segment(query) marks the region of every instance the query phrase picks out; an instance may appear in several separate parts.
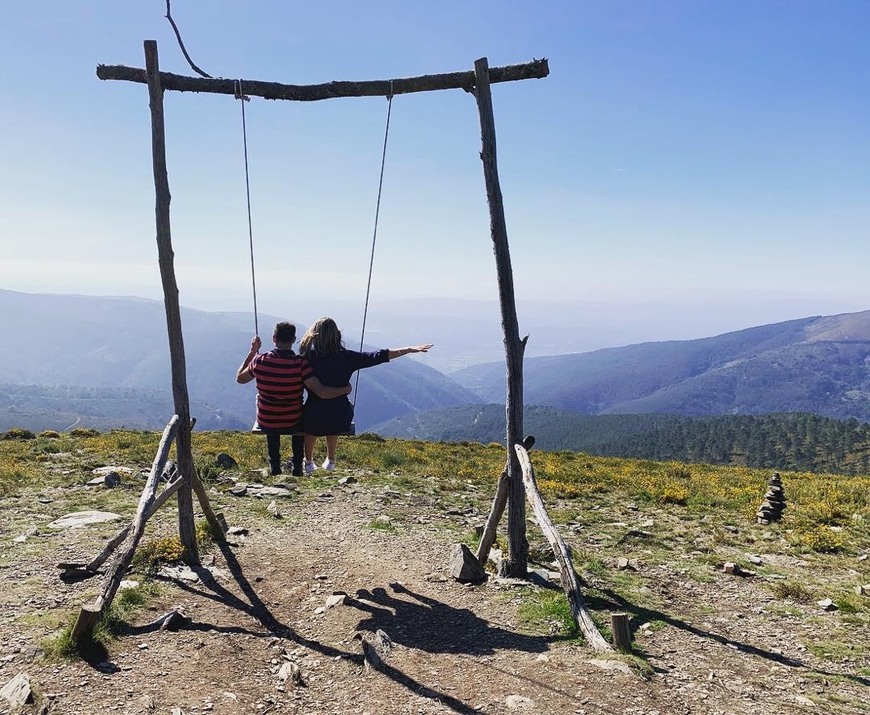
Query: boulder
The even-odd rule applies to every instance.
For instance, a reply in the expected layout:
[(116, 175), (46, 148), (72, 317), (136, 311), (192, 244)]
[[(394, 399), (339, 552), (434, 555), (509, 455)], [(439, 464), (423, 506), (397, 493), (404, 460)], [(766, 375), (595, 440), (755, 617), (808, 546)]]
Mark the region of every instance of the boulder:
[(26, 673), (22, 671), (4, 685), (0, 691), (0, 700), (5, 700), (14, 708), (21, 708), (29, 703), (33, 702), (33, 694), (29, 677)]
[(487, 576), (485, 571), (475, 556), (465, 544), (458, 543), (453, 545), (451, 554), (449, 571), (451, 576), (456, 580), (462, 582), (477, 582), (485, 580)]
[(238, 465), (235, 459), (228, 454), (224, 453), (219, 453), (216, 457), (216, 463), (220, 468), (225, 469), (235, 469)]
[(48, 527), (56, 529), (79, 528), (87, 525), (115, 521), (121, 519), (120, 515), (112, 512), (96, 511), (83, 511), (67, 514), (49, 523)]

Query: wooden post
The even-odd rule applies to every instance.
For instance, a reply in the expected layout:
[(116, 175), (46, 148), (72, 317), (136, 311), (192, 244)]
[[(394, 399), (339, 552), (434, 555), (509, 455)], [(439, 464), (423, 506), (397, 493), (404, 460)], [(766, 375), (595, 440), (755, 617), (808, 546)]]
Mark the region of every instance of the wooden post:
[(86, 644), (91, 637), (94, 629), (98, 622), (102, 613), (102, 608), (96, 604), (83, 606), (78, 616), (71, 632), (71, 638), (74, 643), (79, 644)]
[(515, 449), (518, 459), (522, 466), (523, 480), (526, 494), (531, 504), (541, 530), (552, 547), (556, 561), (559, 567), (562, 584), (567, 596), (573, 617), (588, 644), (595, 650), (601, 652), (612, 651), (611, 647), (597, 629), (585, 605), (574, 568), (570, 550), (550, 519), (537, 488), (531, 461), (525, 448), (520, 444), (516, 444)]
[(496, 137), (491, 95), (488, 62), (485, 57), (475, 61), (475, 93), (480, 119), (482, 148), (481, 153), (490, 214), (491, 234), (496, 263), (506, 362), (507, 384), (506, 407), (506, 436), (508, 487), (508, 555), (504, 563), (504, 575), (521, 578), (527, 577), (528, 547), (525, 518), (525, 502), (521, 469), (512, 445), (522, 442), (523, 422), (523, 379), (522, 362), (527, 338), (520, 340), (516, 310), (512, 271), (502, 197), (497, 168)]
[(631, 638), (628, 615), (625, 613), (616, 613), (611, 615), (611, 627), (613, 638), (613, 644), (616, 649), (623, 652), (630, 652), (632, 648), (631, 643)]
[(193, 509), (192, 486), (195, 469), (192, 456), (189, 402), (186, 378), (186, 369), (177, 285), (174, 270), (174, 256), (171, 241), (170, 214), (170, 195), (166, 162), (163, 93), (160, 81), (157, 41), (145, 40), (144, 47), (151, 113), (153, 170), (156, 198), (156, 234), (169, 340), (174, 408), (180, 422), (176, 443), (179, 474), (183, 481), (178, 491), (179, 538), (185, 550), (185, 558), (190, 565), (200, 564), (196, 539)]

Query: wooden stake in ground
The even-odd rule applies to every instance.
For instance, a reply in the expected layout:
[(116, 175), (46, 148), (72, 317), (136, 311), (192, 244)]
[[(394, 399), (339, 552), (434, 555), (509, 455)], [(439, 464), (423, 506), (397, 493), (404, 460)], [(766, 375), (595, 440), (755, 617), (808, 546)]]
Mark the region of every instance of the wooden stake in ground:
[(616, 613), (611, 615), (611, 629), (613, 636), (613, 644), (616, 649), (625, 652), (631, 652), (631, 637), (628, 614), (624, 613)]
[(590, 647), (599, 652), (612, 651), (610, 644), (606, 641), (597, 629), (585, 605), (574, 569), (570, 550), (556, 529), (548, 515), (537, 487), (529, 454), (521, 444), (516, 444), (515, 449), (523, 471), (523, 479), (526, 493), (541, 529), (551, 546), (558, 564), (563, 588), (566, 593), (574, 620)]

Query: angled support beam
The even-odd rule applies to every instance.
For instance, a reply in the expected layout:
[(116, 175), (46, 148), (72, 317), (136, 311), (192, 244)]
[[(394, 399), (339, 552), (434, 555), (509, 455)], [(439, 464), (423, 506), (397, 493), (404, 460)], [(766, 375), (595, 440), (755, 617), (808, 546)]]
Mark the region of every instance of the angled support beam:
[[(293, 85), (264, 81), (193, 77), (164, 72), (159, 72), (159, 86), (164, 90), (236, 95), (240, 80), (244, 95), (280, 100), (313, 101), (344, 97), (385, 96), (451, 89), (461, 89), (472, 91), (476, 83), (475, 71), (465, 71), (388, 80), (358, 81), (337, 81), (313, 85)], [(489, 68), (489, 83), (495, 83), (547, 77), (549, 73), (548, 62), (545, 58), (521, 64)], [(120, 65), (107, 65), (99, 64), (96, 71), (97, 77), (102, 80), (117, 80), (148, 84), (147, 70)]]
[(526, 494), (542, 532), (553, 550), (554, 556), (559, 568), (562, 585), (567, 597), (572, 615), (576, 624), (590, 647), (597, 652), (608, 652), (613, 650), (598, 630), (585, 604), (574, 567), (571, 550), (562, 538), (549, 516), (538, 489), (532, 464), (528, 453), (522, 445), (516, 443), (514, 447), (521, 465), (523, 482)]

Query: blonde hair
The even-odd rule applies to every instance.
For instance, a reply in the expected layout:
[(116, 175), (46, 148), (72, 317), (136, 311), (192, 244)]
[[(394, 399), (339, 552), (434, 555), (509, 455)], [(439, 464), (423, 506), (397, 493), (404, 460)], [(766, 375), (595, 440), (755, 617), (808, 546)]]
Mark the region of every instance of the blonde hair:
[(328, 356), (337, 354), (344, 349), (341, 333), (333, 319), (328, 317), (322, 317), (309, 327), (300, 342), (300, 354), (304, 355), (314, 348), (319, 356)]

